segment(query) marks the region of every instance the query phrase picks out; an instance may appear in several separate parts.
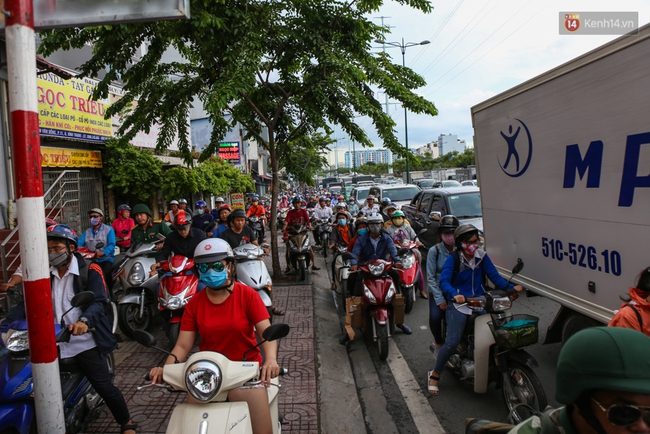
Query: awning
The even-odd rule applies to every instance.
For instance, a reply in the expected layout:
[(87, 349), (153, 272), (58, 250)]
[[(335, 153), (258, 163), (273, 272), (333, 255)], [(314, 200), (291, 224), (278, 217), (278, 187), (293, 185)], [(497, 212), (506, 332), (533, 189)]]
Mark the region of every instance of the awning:
[(42, 57), (36, 56), (37, 67), (39, 70), (38, 74), (52, 73), (60, 77), (65, 80), (72, 78), (74, 75), (71, 73), (54, 64), (49, 62)]

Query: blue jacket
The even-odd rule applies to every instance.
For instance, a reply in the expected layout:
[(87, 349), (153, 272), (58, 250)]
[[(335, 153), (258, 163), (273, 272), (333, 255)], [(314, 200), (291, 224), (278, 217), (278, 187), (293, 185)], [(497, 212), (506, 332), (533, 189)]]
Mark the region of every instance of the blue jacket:
[(98, 230), (95, 232), (92, 226), (84, 232), (82, 234), (79, 238), (78, 243), (78, 247), (86, 247), (92, 252), (96, 251), (96, 244), (103, 242), (105, 246), (100, 249), (104, 252), (104, 256), (93, 259), (93, 262), (101, 263), (102, 262), (114, 262), (114, 254), (116, 242), (115, 232), (112, 227), (101, 222)]
[(353, 259), (350, 261), (351, 265), (356, 265), (360, 263), (364, 264), (374, 259), (380, 259), (385, 260), (389, 254), (394, 263), (400, 263), (396, 248), (391, 237), (383, 229), (380, 234), (378, 245), (376, 251), (370, 239), (371, 237), (370, 233), (364, 235), (358, 238), (351, 253), (358, 259)]
[(442, 241), (429, 249), (427, 257), (426, 269), (427, 273), (427, 287), (429, 292), (433, 294), (436, 305), (440, 305), (447, 302), (440, 286), (440, 276), (448, 256), (450, 255)]
[(227, 224), (220, 222), (219, 222), (217, 226), (213, 229), (212, 233), (212, 237), (215, 238), (220, 238), (221, 234), (230, 228)]
[(514, 288), (514, 284), (508, 284), (506, 280), (501, 277), (496, 268), (486, 253), (479, 249), (479, 257), (475, 258), (476, 266), (473, 270), (469, 267), (468, 263), (461, 252), (459, 255), (460, 263), (459, 270), (454, 282), (451, 282), (455, 263), (454, 255), (450, 254), (446, 260), (440, 276), (439, 282), (446, 299), (451, 300), (455, 295), (474, 296), (481, 296), (485, 291), (483, 284), (483, 273), (498, 289), (510, 289)]

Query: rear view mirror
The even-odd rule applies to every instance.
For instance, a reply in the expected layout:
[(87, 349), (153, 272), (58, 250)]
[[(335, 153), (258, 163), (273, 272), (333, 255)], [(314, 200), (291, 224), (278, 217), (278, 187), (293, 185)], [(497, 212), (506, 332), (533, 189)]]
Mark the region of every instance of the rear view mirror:
[(75, 295), (71, 300), (71, 306), (76, 307), (81, 307), (92, 303), (95, 299), (94, 293), (91, 291), (82, 291)]
[(512, 270), (512, 274), (517, 274), (523, 269), (524, 265), (524, 264), (521, 258), (519, 258), (517, 259), (517, 263), (515, 266)]
[(440, 221), (442, 214), (441, 213), (437, 211), (434, 211), (429, 214), (429, 218), (432, 220), (436, 221)]
[(101, 249), (106, 245), (102, 242), (100, 242), (95, 245), (96, 250), (97, 249)]
[(277, 323), (273, 324), (266, 329), (265, 330), (262, 336), (266, 341), (274, 341), (283, 338), (287, 336), (290, 330), (290, 326), (285, 323)]
[(147, 332), (142, 330), (134, 330), (133, 335), (134, 339), (141, 345), (147, 347), (151, 347), (156, 345), (156, 340), (154, 336)]

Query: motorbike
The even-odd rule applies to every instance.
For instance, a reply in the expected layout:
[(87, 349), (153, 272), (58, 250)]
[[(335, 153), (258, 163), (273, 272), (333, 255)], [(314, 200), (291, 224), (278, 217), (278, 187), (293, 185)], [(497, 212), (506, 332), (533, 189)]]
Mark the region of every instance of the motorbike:
[(335, 259), (334, 271), (335, 270), (334, 276), (334, 281), (337, 291), (341, 293), (344, 300), (348, 297), (347, 285), (350, 271), (349, 259), (345, 260), (344, 255), (350, 255), (347, 251), (347, 247), (342, 244), (337, 244), (334, 248), (337, 253), (338, 253)]
[(328, 248), (330, 241), (332, 229), (330, 222), (328, 218), (317, 219), (315, 230), (319, 233), (321, 244), (323, 254), (324, 258), (327, 258), (327, 254)]
[(193, 271), (194, 265), (194, 261), (186, 257), (179, 255), (173, 255), (169, 260), (161, 261), (159, 269), (160, 278), (158, 288), (158, 302), (160, 313), (167, 323), (166, 334), (168, 338), (168, 343), (170, 352), (174, 347), (178, 338), (183, 313), (185, 307), (189, 301), (198, 291), (198, 278)]
[(404, 268), (397, 269), (400, 277), (400, 291), (404, 297), (405, 307), (405, 313), (411, 312), (416, 298), (416, 286), (421, 275), (418, 257), (415, 252), (418, 247), (415, 241), (404, 239), (401, 244), (395, 243), (398, 251), (398, 255)]
[[(526, 404), (536, 411), (543, 411), (548, 404), (543, 387), (533, 370), (539, 363), (523, 348), (538, 342), (538, 318), (530, 315), (519, 314), (509, 315), (504, 313), (511, 308), (512, 302), (518, 298), (518, 292), (495, 289), (484, 292), (482, 296), (466, 297), (466, 306), (475, 311), (485, 310), (489, 315), (473, 315), (467, 324), (457, 353), (450, 358), (447, 364), (462, 380), (469, 379), (474, 380), (474, 393), (485, 393), (489, 383), (494, 383), (501, 389), (505, 404), (517, 424), (533, 415), (527, 407), (518, 404)], [(510, 280), (523, 269), (523, 262), (519, 259), (517, 265), (513, 268)]]
[(157, 292), (158, 278), (157, 274), (150, 274), (151, 265), (156, 264), (155, 255), (157, 251), (156, 245), (164, 240), (164, 236), (158, 234), (159, 241), (155, 243), (137, 243), (125, 255), (127, 259), (119, 278), (123, 294), (118, 303), (118, 319), (119, 327), (123, 334), (132, 339), (134, 330), (146, 330), (151, 325), (154, 309), (157, 302)]
[[(6, 432), (25, 434), (36, 432), (36, 416), (33, 398), (34, 390), (26, 319), (0, 324), (4, 345), (0, 362), (0, 427)], [(104, 412), (105, 402), (95, 391), (88, 380), (81, 372), (74, 358), (59, 360), (60, 377), (64, 403), (64, 416), (66, 432), (72, 434), (83, 432), (86, 425)], [(80, 307), (93, 302), (94, 294), (89, 291), (77, 293), (71, 300), (72, 307)], [(63, 320), (60, 324), (55, 324), (56, 342), (69, 342), (71, 334)], [(106, 358), (111, 378), (114, 374), (115, 370), (114, 355), (110, 353)], [(72, 308), (63, 314), (63, 318)]]
[(279, 210), (277, 220), (277, 224), (278, 230), (282, 230), (283, 229), (287, 214), (289, 210), (289, 208), (284, 208)]
[(235, 248), (233, 252), (235, 256), (237, 280), (242, 283), (256, 290), (267, 309), (271, 318), (273, 317), (271, 310), (272, 310), (271, 292), (272, 288), (272, 281), (265, 263), (262, 259), (265, 255), (263, 248), (253, 244), (246, 244)]
[[(199, 404), (180, 404), (173, 410), (166, 433), (193, 432), (209, 434), (216, 433), (231, 433), (234, 427), (238, 433), (252, 433), (249, 408), (245, 402), (227, 402), (229, 391), (241, 388), (265, 387), (258, 379), (261, 372), (259, 362), (246, 362), (246, 353), (242, 356), (243, 361), (230, 361), (222, 354), (210, 351), (201, 351), (191, 355), (185, 363), (164, 364), (163, 378), (166, 384), (161, 385), (174, 391), (188, 392)], [(277, 377), (271, 380), (271, 387), (268, 388), (269, 404), (274, 434), (281, 433), (281, 421), (278, 402), (278, 393), (281, 386)], [(263, 333), (264, 340), (246, 352), (268, 341), (275, 341), (288, 335), (290, 329), (287, 324), (279, 323), (269, 326)], [(171, 356), (171, 353), (155, 346), (155, 338), (149, 333), (138, 331), (135, 336), (138, 343), (147, 347), (156, 349)], [(288, 371), (282, 367), (279, 375), (285, 375)], [(138, 390), (153, 386), (149, 384), (138, 388)]]
[(307, 270), (310, 265), (311, 258), (310, 249), (310, 241), (307, 226), (296, 225), (288, 229), (289, 237), (289, 261), (292, 268), (298, 272), (299, 281), (305, 281)]
[(259, 217), (255, 216), (251, 216), (248, 220), (249, 220), (249, 225), (253, 231), (255, 237), (261, 245), (262, 241), (263, 243), (263, 220)]
[[(377, 343), (380, 359), (385, 360), (388, 355), (388, 338), (394, 333), (395, 327), (394, 319), (395, 315), (396, 288), (392, 279), (387, 273), (393, 267), (393, 263), (379, 259), (375, 259), (358, 267), (364, 272), (362, 284), (363, 289), (361, 306), (363, 318), (363, 332), (367, 339)], [(344, 258), (352, 258), (352, 254), (345, 254)]]

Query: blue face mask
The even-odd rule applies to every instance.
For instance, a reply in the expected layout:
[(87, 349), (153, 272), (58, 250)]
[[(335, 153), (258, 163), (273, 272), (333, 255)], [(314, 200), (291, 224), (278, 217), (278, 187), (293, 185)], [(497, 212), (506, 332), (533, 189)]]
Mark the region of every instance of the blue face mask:
[(363, 228), (358, 231), (359, 236), (362, 236), (368, 233), (368, 229), (367, 228)]
[(90, 222), (92, 226), (95, 226), (99, 224), (100, 220), (99, 218), (90, 218)]
[(200, 273), (200, 280), (209, 287), (213, 288), (217, 288), (223, 285), (226, 281), (228, 277), (228, 271), (229, 270), (225, 269), (220, 272), (218, 272), (213, 269), (209, 269), (206, 273)]
[(202, 215), (204, 214), (204, 210), (203, 209), (199, 209), (198, 211), (198, 215)]
[(339, 225), (344, 226), (346, 225), (347, 221), (346, 219), (338, 219), (338, 221)]

